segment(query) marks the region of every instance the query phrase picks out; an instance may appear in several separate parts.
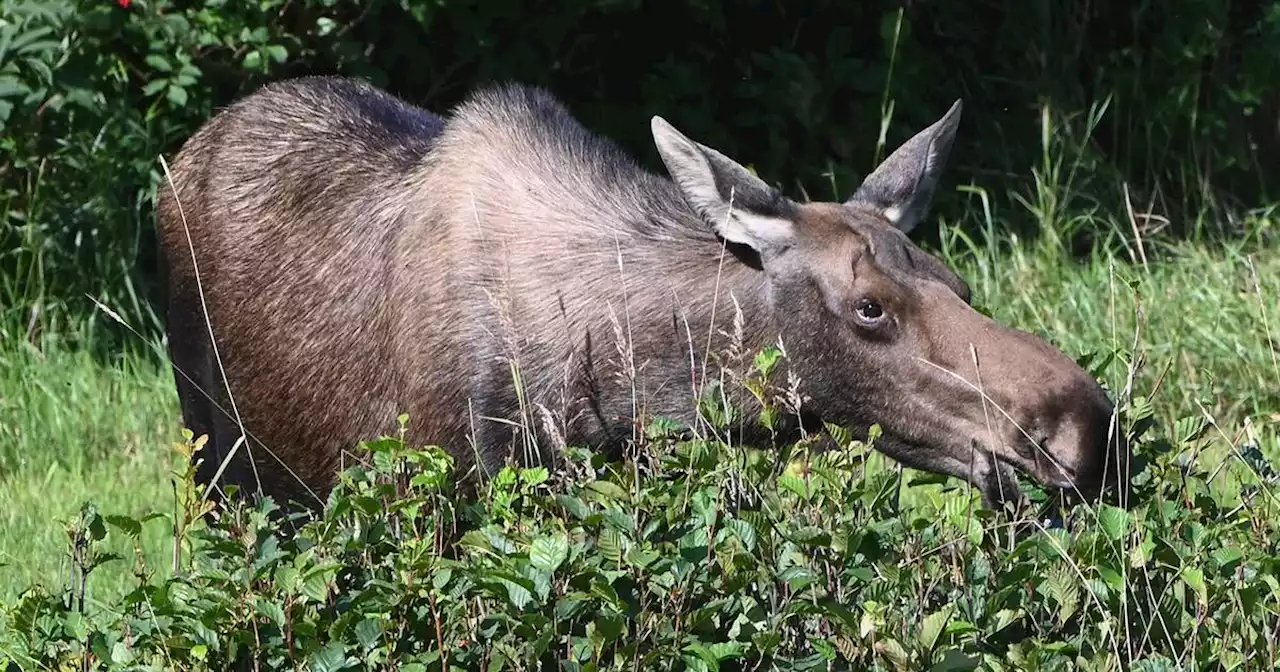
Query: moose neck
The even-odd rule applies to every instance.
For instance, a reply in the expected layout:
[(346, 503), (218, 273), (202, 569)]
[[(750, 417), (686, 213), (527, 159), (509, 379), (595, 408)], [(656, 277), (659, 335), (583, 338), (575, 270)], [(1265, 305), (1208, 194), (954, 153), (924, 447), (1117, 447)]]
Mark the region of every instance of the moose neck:
[[(671, 416), (687, 419), (696, 408), (695, 398), (707, 381), (722, 379), (721, 367), (727, 367), (742, 375), (749, 371), (753, 356), (762, 348), (777, 342), (778, 331), (770, 307), (769, 283), (751, 249), (723, 242), (689, 211), (681, 208), (661, 213), (667, 221), (645, 223), (665, 235), (633, 241), (621, 260), (635, 270), (626, 274), (629, 322), (622, 325), (621, 341), (628, 347), (641, 386), (651, 398), (648, 402)], [(672, 193), (664, 202), (675, 203)]]
[[(650, 197), (647, 204), (651, 217), (639, 227), (633, 228), (637, 236), (630, 246), (633, 268), (642, 269), (644, 287), (632, 287), (630, 294), (644, 294), (646, 304), (642, 317), (653, 334), (672, 333), (673, 321), (680, 342), (668, 344), (668, 351), (683, 358), (683, 365), (688, 369), (690, 349), (695, 357), (695, 368), (733, 350), (749, 359), (761, 348), (776, 341), (777, 333), (770, 306), (769, 284), (757, 254), (751, 248), (722, 240), (685, 203), (673, 184), (666, 179), (650, 177), (650, 181), (637, 191)], [(671, 310), (667, 311), (652, 302), (661, 299), (659, 292), (669, 297)]]

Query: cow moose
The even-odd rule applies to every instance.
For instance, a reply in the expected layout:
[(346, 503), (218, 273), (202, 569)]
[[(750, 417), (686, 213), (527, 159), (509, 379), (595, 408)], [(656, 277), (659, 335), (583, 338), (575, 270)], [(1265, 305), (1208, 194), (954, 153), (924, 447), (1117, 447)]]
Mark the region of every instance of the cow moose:
[(280, 80), (234, 102), (203, 125), (177, 153), (157, 204), (166, 330), (185, 425), (210, 441), (196, 478), (292, 501), (320, 500), (335, 483), (346, 451), (395, 428), (397, 414), (408, 413), (408, 440), (445, 447), (469, 473), (492, 472), (519, 451), (529, 460), (567, 444), (617, 450), (630, 439), (639, 413), (695, 423), (697, 383), (719, 366), (707, 351), (723, 346), (736, 318), (745, 349), (781, 344), (802, 402), (794, 427), (830, 420), (862, 433), (879, 423), (878, 450), (905, 465), (968, 480), (993, 507), (1015, 495), (1017, 471), (1049, 486), (1090, 494), (1124, 481), (1112, 403), (1094, 378), (1041, 337), (1003, 326), (972, 308), (967, 283), (906, 236), (927, 214), (961, 118), (961, 103), (892, 152), (844, 202), (796, 202), (717, 150), (691, 140), (658, 115), (651, 118), (652, 137), (669, 177), (649, 171), (614, 143), (589, 131), (544, 88), (513, 84), (483, 86), (442, 117), (356, 79), (326, 76)]

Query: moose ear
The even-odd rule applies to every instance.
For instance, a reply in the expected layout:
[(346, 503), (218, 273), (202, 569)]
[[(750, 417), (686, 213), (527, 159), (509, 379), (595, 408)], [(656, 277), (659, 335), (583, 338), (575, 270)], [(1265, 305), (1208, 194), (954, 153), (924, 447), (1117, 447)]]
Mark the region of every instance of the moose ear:
[(794, 237), (794, 203), (730, 158), (685, 136), (659, 116), (653, 116), (650, 124), (657, 149), (672, 178), (689, 206), (725, 240), (749, 246), (762, 255), (775, 253), (789, 247)]
[(879, 165), (863, 182), (847, 203), (869, 204), (903, 232), (908, 234), (927, 215), (942, 172), (953, 144), (961, 114), (962, 102), (958, 99), (942, 118), (907, 141)]

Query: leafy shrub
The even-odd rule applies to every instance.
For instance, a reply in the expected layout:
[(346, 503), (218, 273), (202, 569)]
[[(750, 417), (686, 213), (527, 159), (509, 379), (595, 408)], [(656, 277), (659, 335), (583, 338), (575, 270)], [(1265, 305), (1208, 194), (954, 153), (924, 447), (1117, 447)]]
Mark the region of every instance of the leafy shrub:
[[(272, 669), (653, 669), (934, 669), (1231, 669), (1277, 663), (1271, 633), (1280, 603), (1280, 554), (1274, 472), (1251, 444), (1237, 447), (1252, 473), (1225, 489), (1203, 462), (1185, 459), (1203, 448), (1208, 422), (1188, 418), (1173, 428), (1176, 446), (1150, 435), (1150, 403), (1138, 398), (1127, 408), (1129, 431), (1146, 463), (1136, 482), (1134, 507), (1075, 507), (1056, 526), (1038, 523), (1052, 501), (1030, 512), (976, 510), (965, 488), (918, 485), (898, 504), (899, 476), (874, 453), (875, 429), (864, 444), (834, 425), (822, 436), (769, 450), (728, 445), (711, 431), (689, 434), (658, 418), (644, 432), (643, 449), (618, 461), (571, 448), (560, 465), (504, 470), (473, 494), (457, 490), (451, 458), (437, 448), (413, 449), (396, 436), (367, 443), (368, 463), (347, 470), (318, 515), (285, 517), (269, 500), (229, 508), (218, 527), (191, 524), (205, 512), (187, 460), (200, 441), (181, 444), (177, 512), (143, 517), (104, 516), (88, 505), (68, 528), (74, 572), (62, 597), (35, 586), (1, 613), (0, 655), (25, 669), (79, 665), (86, 669), (222, 669), (253, 664)], [(101, 555), (97, 548), (110, 533), (132, 535), (154, 524), (174, 525), (176, 573), (158, 572), (136, 557), (137, 587), (119, 603), (88, 610), (85, 595), (94, 567), (127, 559)], [(774, 352), (759, 356), (748, 389), (763, 391)], [(707, 421), (725, 421), (737, 412), (721, 404), (705, 408)], [(812, 450), (823, 436), (834, 442), (833, 450)]]

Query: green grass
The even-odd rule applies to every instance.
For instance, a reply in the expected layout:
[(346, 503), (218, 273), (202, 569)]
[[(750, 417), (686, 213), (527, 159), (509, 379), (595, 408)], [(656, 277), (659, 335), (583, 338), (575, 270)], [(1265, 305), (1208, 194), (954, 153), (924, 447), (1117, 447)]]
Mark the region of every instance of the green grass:
[[(1093, 351), (1117, 351), (1127, 358), (1134, 345), (1142, 361), (1133, 386), (1137, 395), (1154, 394), (1158, 417), (1166, 423), (1205, 411), (1219, 421), (1237, 425), (1247, 417), (1270, 420), (1280, 409), (1280, 302), (1280, 249), (1237, 242), (1219, 242), (1211, 245), (1182, 243), (1164, 248), (1158, 259), (1149, 259), (1147, 267), (1101, 253), (1077, 263), (1055, 252), (1049, 244), (1008, 245), (1002, 249), (952, 250), (946, 255), (972, 286), (975, 304), (986, 307), (996, 319), (1039, 334), (1074, 356)], [(1125, 385), (1128, 362), (1118, 358), (1105, 372), (1105, 379), (1116, 391)]]
[[(0, 353), (0, 565), (0, 602), (10, 602), (23, 588), (38, 580), (54, 591), (66, 579), (68, 539), (60, 520), (73, 520), (82, 502), (92, 501), (106, 513), (140, 515), (151, 510), (169, 511), (173, 498), (167, 477), (173, 443), (181, 440), (180, 422), (171, 374), (155, 362), (133, 357), (106, 366), (83, 352), (73, 352), (48, 338), (39, 351), (25, 342), (5, 345)], [(124, 589), (130, 565), (126, 560), (105, 568), (92, 587), (105, 599)], [(163, 568), (168, 545), (162, 522), (153, 522), (142, 540), (151, 562)], [(132, 558), (132, 548), (116, 545), (111, 550)]]
[[(1071, 261), (1047, 244), (1034, 243), (979, 248), (951, 238), (941, 253), (972, 285), (975, 300), (1001, 321), (1044, 334), (1073, 357), (1096, 350), (1122, 353), (1103, 376), (1113, 392), (1125, 388), (1135, 324), (1140, 324), (1137, 352), (1142, 356), (1133, 384), (1133, 395), (1148, 396), (1163, 435), (1182, 417), (1212, 420), (1205, 446), (1197, 450), (1198, 460), (1221, 459), (1247, 440), (1245, 422), (1267, 457), (1280, 460), (1275, 428), (1280, 417), (1280, 372), (1274, 340), (1280, 333), (1280, 253), (1264, 246), (1249, 251), (1243, 243), (1210, 246), (1185, 243), (1163, 249), (1147, 268), (1102, 254), (1083, 261)], [(8, 565), (0, 574), (0, 601), (9, 600), (36, 580), (56, 590), (66, 575), (66, 535), (59, 519), (71, 519), (83, 501), (93, 501), (104, 514), (140, 515), (151, 510), (170, 511), (175, 504), (168, 478), (173, 443), (180, 440), (179, 416), (170, 371), (152, 360), (131, 356), (108, 366), (49, 341), (40, 352), (26, 344), (4, 346), (0, 356), (0, 560)], [(127, 559), (103, 567), (94, 577), (93, 589), (103, 601), (125, 588), (133, 563), (129, 547), (112, 547)], [(166, 568), (171, 545), (163, 521), (152, 521), (143, 539), (147, 562), (152, 568)], [(1238, 461), (1229, 461), (1226, 476), (1243, 473)]]

